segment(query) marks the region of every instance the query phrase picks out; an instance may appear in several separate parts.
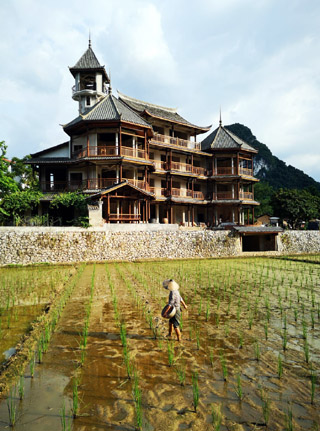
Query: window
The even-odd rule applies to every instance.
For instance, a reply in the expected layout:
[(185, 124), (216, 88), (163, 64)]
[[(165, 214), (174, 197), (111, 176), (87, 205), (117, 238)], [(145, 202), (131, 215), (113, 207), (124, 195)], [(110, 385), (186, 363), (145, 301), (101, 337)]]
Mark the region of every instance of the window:
[(82, 150), (82, 145), (77, 145), (79, 144), (73, 146), (74, 152), (77, 152)]
[(90, 106), (91, 105), (91, 101), (89, 96), (86, 96), (86, 106)]

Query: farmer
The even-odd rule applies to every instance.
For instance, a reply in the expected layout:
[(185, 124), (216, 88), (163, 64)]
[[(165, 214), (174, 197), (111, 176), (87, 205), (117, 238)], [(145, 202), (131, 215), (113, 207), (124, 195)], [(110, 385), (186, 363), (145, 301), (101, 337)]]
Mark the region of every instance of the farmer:
[(181, 339), (180, 323), (181, 313), (180, 304), (182, 304), (186, 310), (187, 306), (179, 292), (179, 286), (173, 279), (163, 281), (163, 287), (170, 291), (168, 303), (176, 308), (176, 312), (174, 316), (169, 320), (169, 330), (168, 337), (171, 337), (172, 333), (173, 327), (177, 336), (177, 339), (180, 343)]

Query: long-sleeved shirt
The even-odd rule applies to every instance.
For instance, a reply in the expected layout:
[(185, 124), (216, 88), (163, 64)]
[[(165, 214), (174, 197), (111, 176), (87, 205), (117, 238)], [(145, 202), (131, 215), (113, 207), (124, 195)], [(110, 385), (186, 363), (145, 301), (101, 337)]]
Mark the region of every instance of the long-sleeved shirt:
[(180, 310), (180, 306), (182, 298), (178, 290), (174, 290), (176, 291), (171, 291), (169, 295), (169, 304), (174, 306), (177, 310)]

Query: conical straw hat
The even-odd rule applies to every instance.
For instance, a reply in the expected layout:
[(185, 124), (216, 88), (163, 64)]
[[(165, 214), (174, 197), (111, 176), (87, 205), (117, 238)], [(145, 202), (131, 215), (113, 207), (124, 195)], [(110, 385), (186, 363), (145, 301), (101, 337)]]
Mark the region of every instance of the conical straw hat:
[(163, 281), (163, 287), (168, 290), (173, 291), (179, 290), (179, 285), (172, 279), (167, 280)]

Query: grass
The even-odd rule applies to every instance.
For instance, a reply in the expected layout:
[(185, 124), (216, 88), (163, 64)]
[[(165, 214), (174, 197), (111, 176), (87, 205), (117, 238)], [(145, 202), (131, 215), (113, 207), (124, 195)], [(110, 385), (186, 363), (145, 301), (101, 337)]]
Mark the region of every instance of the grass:
[(16, 391), (15, 388), (14, 388), (9, 391), (9, 394), (6, 401), (7, 403), (8, 412), (9, 420), (9, 426), (13, 428), (14, 428), (16, 423), (17, 417), (17, 408), (15, 399), (16, 395)]

